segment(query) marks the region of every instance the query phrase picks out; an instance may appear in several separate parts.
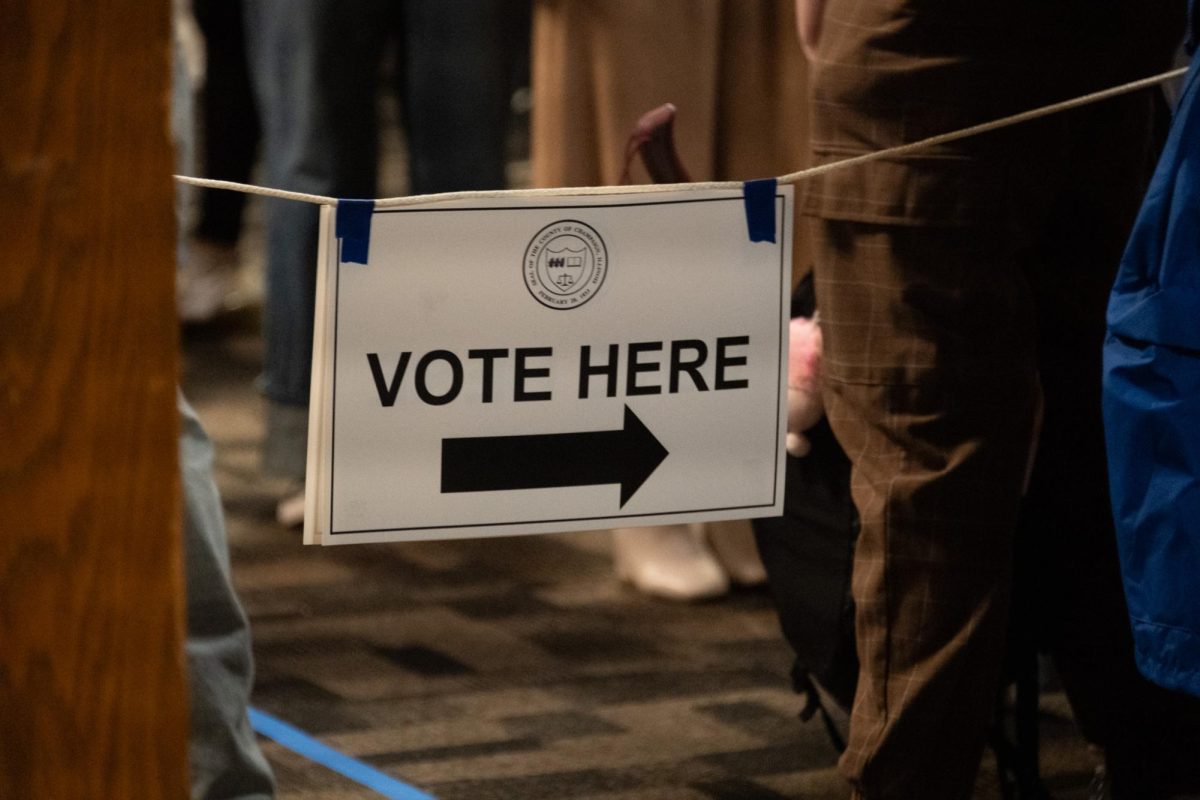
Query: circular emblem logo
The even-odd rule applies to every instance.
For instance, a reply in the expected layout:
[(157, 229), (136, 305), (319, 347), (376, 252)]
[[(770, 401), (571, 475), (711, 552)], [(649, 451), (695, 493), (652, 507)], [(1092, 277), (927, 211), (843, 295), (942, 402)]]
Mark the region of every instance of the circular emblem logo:
[(574, 220), (561, 220), (544, 227), (535, 235), (526, 249), (523, 264), (524, 281), (530, 293), (538, 302), (552, 309), (564, 310), (578, 307), (592, 298), (603, 284), (608, 268), (607, 252), (604, 242), (596, 230), (585, 223)]

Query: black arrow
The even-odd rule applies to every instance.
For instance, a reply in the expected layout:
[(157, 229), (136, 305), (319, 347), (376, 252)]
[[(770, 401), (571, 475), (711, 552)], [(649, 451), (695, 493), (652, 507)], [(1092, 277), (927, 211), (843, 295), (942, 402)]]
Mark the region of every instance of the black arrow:
[(669, 453), (632, 411), (625, 406), (623, 429), (605, 431), (442, 439), (442, 493), (475, 492), (594, 485), (616, 483), (621, 484), (620, 507), (626, 503)]

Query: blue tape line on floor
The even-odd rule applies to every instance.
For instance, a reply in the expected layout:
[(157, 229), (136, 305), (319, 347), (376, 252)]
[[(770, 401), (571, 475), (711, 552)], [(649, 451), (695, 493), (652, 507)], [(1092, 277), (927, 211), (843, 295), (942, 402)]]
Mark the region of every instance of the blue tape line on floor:
[(364, 763), (331, 748), (296, 728), (258, 709), (250, 708), (248, 713), (253, 729), (258, 733), (273, 740), (282, 746), (392, 800), (437, 800), (433, 796), (389, 776)]

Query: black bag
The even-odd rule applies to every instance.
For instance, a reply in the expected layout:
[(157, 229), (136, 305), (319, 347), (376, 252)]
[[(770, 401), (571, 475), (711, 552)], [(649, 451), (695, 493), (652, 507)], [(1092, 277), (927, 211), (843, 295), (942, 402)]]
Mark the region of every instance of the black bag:
[[(850, 494), (850, 464), (824, 418), (807, 433), (812, 450), (802, 458), (787, 457), (784, 516), (753, 520), (757, 544), (769, 579), (784, 636), (796, 654), (792, 675), (796, 691), (807, 695), (808, 704), (802, 715), (806, 719), (820, 709), (832, 728), (814, 681), (845, 711), (851, 706), (857, 681), (858, 665), (854, 635), (854, 608), (849, 589), (854, 546), (859, 531), (858, 518)], [(792, 297), (792, 316), (812, 317), (816, 303), (810, 274), (801, 281)]]

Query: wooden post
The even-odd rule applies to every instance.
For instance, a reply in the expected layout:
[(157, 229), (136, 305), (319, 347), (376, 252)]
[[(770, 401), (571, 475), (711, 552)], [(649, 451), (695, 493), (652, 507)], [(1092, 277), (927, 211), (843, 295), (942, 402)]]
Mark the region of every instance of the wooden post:
[(172, 155), (168, 131), (170, 64), (170, 6), (168, 0), (0, 0), (0, 400), (0, 798), (16, 800), (186, 798), (187, 709), (182, 655), (183, 599), (176, 411), (177, 347), (173, 294), (174, 262)]

